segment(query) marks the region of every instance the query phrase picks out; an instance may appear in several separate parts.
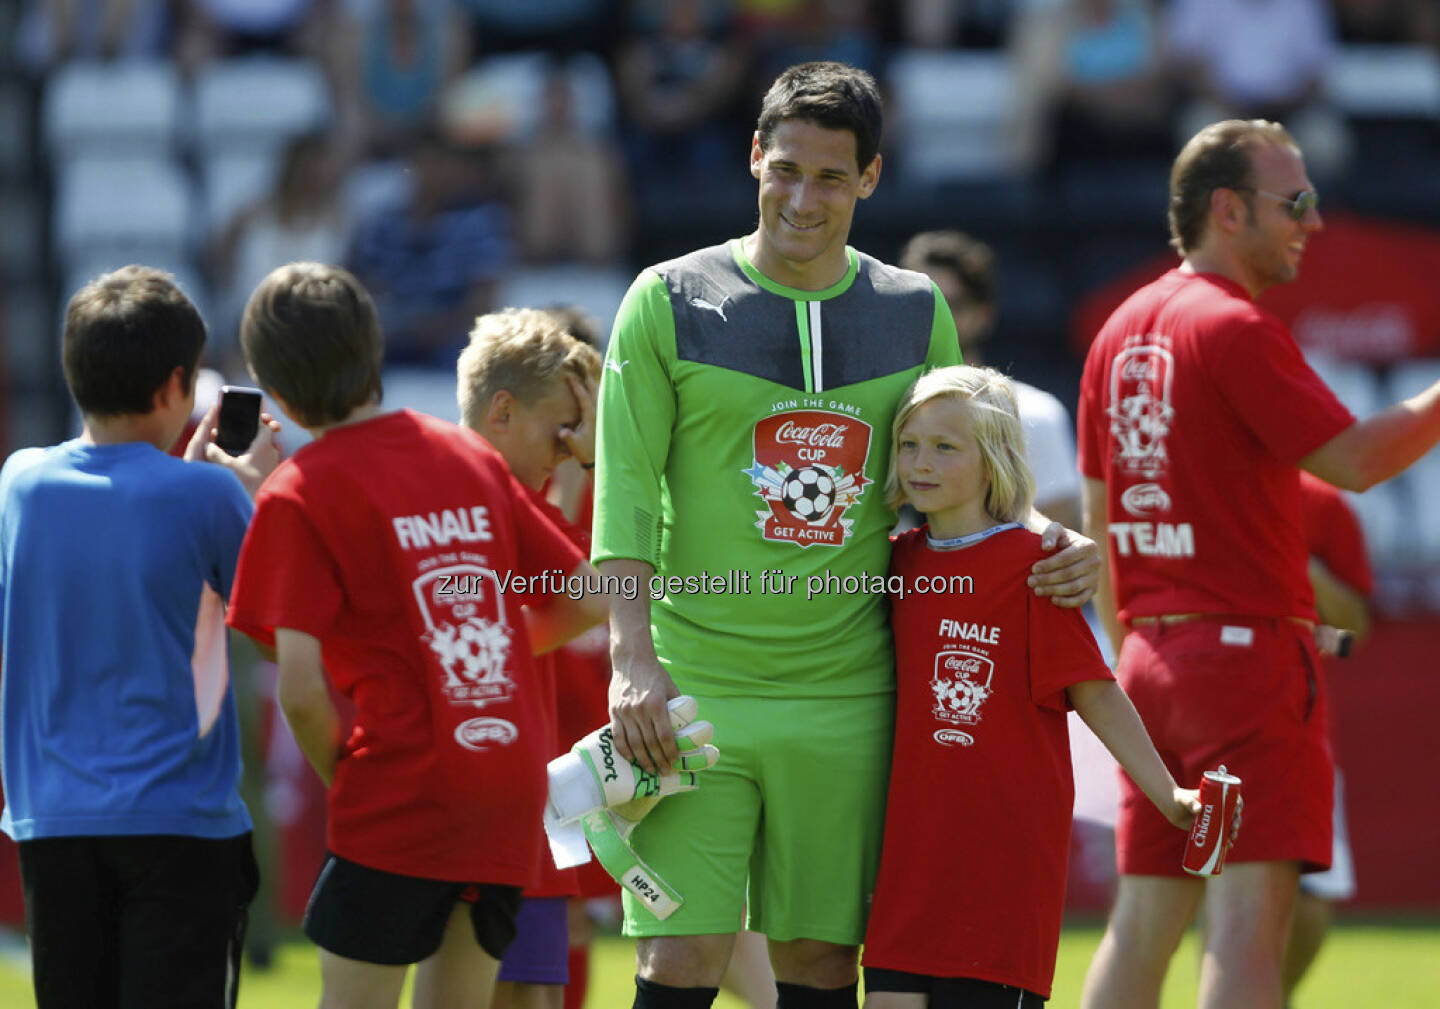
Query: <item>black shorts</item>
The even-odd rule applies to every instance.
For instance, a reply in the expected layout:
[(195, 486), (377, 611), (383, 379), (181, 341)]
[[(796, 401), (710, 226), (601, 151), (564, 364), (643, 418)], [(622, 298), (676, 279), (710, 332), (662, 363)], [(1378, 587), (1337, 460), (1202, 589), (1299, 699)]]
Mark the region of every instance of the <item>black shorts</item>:
[(468, 903), (477, 943), (494, 959), (500, 960), (516, 934), (516, 919), (521, 899), (521, 887), (498, 884), (452, 882), (400, 875), (364, 866), (328, 852), (305, 911), (304, 934), (318, 946), (339, 956), (370, 963), (395, 965), (412, 964), (428, 958), (440, 947), (447, 923), (458, 901)]
[(937, 977), (881, 968), (865, 967), (864, 971), (865, 991), (882, 991), (925, 994), (929, 996), (929, 1009), (1041, 1009), (1046, 1000), (1034, 992), (1013, 986), (978, 979)]
[(37, 1003), (41, 1009), (96, 1007), (127, 1009), (158, 1006), (212, 1009), (236, 1005), (240, 961), (249, 905), (259, 885), (249, 833), (234, 838), (217, 840), (168, 835), (47, 838), (20, 842), (19, 855)]

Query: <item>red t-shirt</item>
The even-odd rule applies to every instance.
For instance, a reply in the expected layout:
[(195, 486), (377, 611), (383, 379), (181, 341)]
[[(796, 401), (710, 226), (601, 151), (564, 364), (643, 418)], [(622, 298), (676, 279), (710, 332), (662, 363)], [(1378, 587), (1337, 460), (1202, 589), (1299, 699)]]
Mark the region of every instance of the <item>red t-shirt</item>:
[(277, 626), (298, 630), (319, 638), (327, 677), (355, 705), (355, 725), (342, 750), (328, 798), (327, 844), (335, 854), (383, 871), (435, 879), (529, 885), (537, 880), (547, 760), (553, 747), (554, 723), (537, 682), (522, 607), (540, 587), (516, 582), (549, 571), (571, 572), (584, 558), (534, 506), (496, 452), (474, 433), (408, 410), (333, 429), (277, 468), (257, 495), (255, 513), (243, 545), (231, 599), (229, 623), (260, 641), (272, 641)]
[[(568, 642), (555, 653), (560, 666), (559, 683), (557, 692), (560, 752), (566, 752), (573, 743), (609, 721), (608, 688), (611, 673), (608, 624), (601, 623)], [(579, 896), (590, 898), (618, 894), (619, 886), (597, 860), (593, 859), (574, 869)], [(556, 522), (588, 557), (591, 541), (590, 529), (593, 506), (593, 484), (583, 495), (576, 523)]]
[[(561, 699), (574, 689), (573, 683), (578, 673), (563, 647), (535, 658), (536, 669), (545, 696), (550, 738), (547, 760), (567, 752), (577, 737), (568, 739), (561, 729), (560, 714), (562, 708)], [(547, 842), (542, 838), (540, 883), (524, 891), (525, 897), (544, 898), (576, 896), (580, 893), (576, 868), (560, 869), (556, 867)], [(532, 503), (582, 554), (588, 556), (590, 537), (588, 531), (569, 521), (561, 510), (547, 501), (542, 493), (526, 489)]]
[(1319, 558), (1336, 577), (1364, 596), (1369, 596), (1374, 590), (1373, 574), (1366, 550), (1363, 532), (1357, 517), (1336, 487), (1302, 470), (1300, 477), (1301, 507), (1304, 536), (1310, 553)]
[[(1032, 564), (1043, 556), (1039, 535), (1013, 528), (957, 551), (930, 549), (924, 526), (898, 537), (890, 569), (904, 581), (905, 596), (891, 595), (898, 685), (895, 741), (882, 860), (863, 954), (868, 966), (943, 977), (967, 977), (1018, 986), (1048, 997), (1051, 989), (1064, 900), (1073, 791), (1064, 689), (1080, 681), (1113, 679), (1080, 612), (1035, 596), (1025, 582)], [(957, 591), (945, 595), (922, 591), (938, 577)], [(968, 588), (952, 578), (969, 575)]]
[(1175, 269), (1135, 293), (1109, 318), (1090, 350), (1082, 379), (1078, 421), (1080, 470), (1088, 477), (1106, 481), (1109, 552), (1120, 618), (1187, 612), (1314, 619), (1313, 595), (1306, 576), (1307, 548), (1301, 531), (1297, 462), (1355, 421), (1308, 365), (1282, 325), (1233, 282), (1213, 274), (1192, 274)]

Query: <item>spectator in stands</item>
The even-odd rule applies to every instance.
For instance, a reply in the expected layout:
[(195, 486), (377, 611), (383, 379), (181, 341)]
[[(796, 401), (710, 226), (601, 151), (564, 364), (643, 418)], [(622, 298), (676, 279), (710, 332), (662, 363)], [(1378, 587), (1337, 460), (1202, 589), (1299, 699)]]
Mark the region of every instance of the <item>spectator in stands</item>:
[(1188, 136), (1207, 123), (1226, 118), (1264, 118), (1284, 123), (1305, 149), (1311, 171), (1329, 177), (1342, 166), (1347, 146), (1342, 122), (1323, 102), (1324, 74), (1334, 55), (1336, 42), (1330, 9), (1325, 0), (1171, 0), (1166, 10), (1165, 34), (1171, 69), (1191, 106), (1180, 122), (1180, 135)]
[(474, 49), (476, 53), (516, 50), (569, 53), (582, 50), (606, 53), (612, 44), (614, 31), (619, 21), (619, 0), (455, 0), (456, 4), (469, 18)]
[(1015, 6), (1014, 0), (901, 0), (901, 32), (905, 45), (923, 48), (997, 48), (1005, 46)]
[(1155, 155), (1167, 158), (1170, 152), (1169, 119), (1171, 103), (1160, 56), (1158, 24), (1151, 0), (1056, 0), (1024, 6), (1016, 21), (1011, 42), (1021, 100), (1015, 128), (1020, 163), (1035, 167), (1064, 165), (1128, 155)]
[(165, 55), (170, 39), (171, 25), (168, 3), (164, 0), (30, 0), (21, 16), (13, 42), (16, 58), (34, 75), (41, 76), (52, 67), (69, 59), (160, 58)]
[(440, 131), (429, 127), (410, 157), (414, 188), (405, 200), (385, 207), (359, 222), (349, 256), (350, 267), (373, 294), (386, 334), (387, 361), (430, 364), (452, 370), (471, 322), (491, 308), (495, 284), (514, 259), (511, 210), (493, 190), (493, 150), (457, 150)]
[(332, 70), (332, 64), (327, 58), (332, 51), (330, 43), (338, 26), (341, 0), (270, 0), (262, 4), (251, 0), (175, 0), (178, 24), (177, 56), (183, 67), (192, 71), (210, 60), (254, 53), (264, 53), (289, 56), (309, 55)]
[(1351, 43), (1405, 44), (1417, 43), (1440, 47), (1440, 7), (1431, 0), (1332, 0), (1338, 35), (1342, 42)]
[(293, 261), (339, 262), (349, 246), (351, 223), (340, 193), (344, 164), (333, 140), (328, 134), (312, 133), (296, 137), (286, 146), (274, 190), (238, 213), (215, 239), (210, 253), (219, 307), (220, 358), (227, 374), (244, 373), (236, 336), (241, 312), (251, 290), (275, 268)]
[(759, 54), (759, 66), (755, 75), (756, 79), (769, 80), (791, 65), (803, 62), (832, 60), (863, 68), (877, 75), (882, 70), (880, 44), (871, 21), (870, 5), (861, 0), (797, 0), (787, 12), (788, 16), (774, 19), (765, 30), (751, 31), (752, 43)]
[(577, 120), (572, 81), (562, 66), (553, 67), (546, 81), (542, 114), (536, 134), (517, 149), (514, 163), (517, 200), (517, 230), (521, 256), (530, 261), (579, 260), (602, 265), (621, 257), (627, 244), (628, 220), (627, 192), (622, 154), (609, 138), (589, 131)]
[(705, 177), (718, 164), (724, 164), (743, 139), (730, 122), (739, 93), (745, 61), (732, 27), (729, 9), (703, 0), (676, 0), (672, 3), (638, 0), (631, 17), (635, 35), (619, 51), (616, 63), (616, 84), (625, 126), (627, 151), (636, 185), (644, 191), (668, 181), (672, 186)]
[[(983, 345), (992, 333), (996, 316), (996, 278), (993, 252), (988, 246), (956, 230), (918, 233), (904, 246), (898, 262), (903, 268), (925, 273), (935, 282), (954, 316), (964, 362), (974, 365), (983, 363)], [(1054, 395), (1018, 380), (1013, 380), (1026, 438), (1027, 462), (1036, 480), (1035, 509), (1069, 528), (1080, 522), (1080, 490), (1073, 428), (1066, 408)]]
[(442, 88), (462, 70), (469, 58), (469, 38), (462, 15), (450, 0), (351, 0), (343, 60), (341, 105), (347, 119), (358, 130), (362, 151), (386, 157), (403, 151), (432, 119)]

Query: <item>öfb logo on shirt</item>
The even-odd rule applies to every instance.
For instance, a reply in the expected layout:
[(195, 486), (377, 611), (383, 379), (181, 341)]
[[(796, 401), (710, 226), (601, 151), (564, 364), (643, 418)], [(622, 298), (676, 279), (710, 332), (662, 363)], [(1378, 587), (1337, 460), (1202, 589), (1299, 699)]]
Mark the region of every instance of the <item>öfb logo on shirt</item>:
[(465, 748), (477, 752), (484, 752), (493, 745), (509, 745), (518, 738), (518, 730), (515, 725), (503, 719), (492, 717), (478, 717), (467, 720), (456, 727), (454, 734), (456, 741)]
[(967, 733), (959, 730), (947, 729), (941, 729), (933, 733), (933, 737), (937, 743), (946, 746), (969, 746), (974, 744), (974, 738)]

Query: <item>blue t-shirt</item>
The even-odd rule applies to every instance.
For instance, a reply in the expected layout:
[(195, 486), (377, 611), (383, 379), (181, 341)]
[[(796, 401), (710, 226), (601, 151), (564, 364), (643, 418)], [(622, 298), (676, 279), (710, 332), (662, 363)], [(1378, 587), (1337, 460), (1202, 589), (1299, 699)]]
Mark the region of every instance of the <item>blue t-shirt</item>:
[(250, 830), (250, 819), (237, 790), (241, 771), (238, 724), (228, 672), (223, 597), (228, 594), (252, 504), (234, 474), (219, 466), (182, 462), (143, 442), (96, 446), (75, 440), (51, 448), (18, 450), (0, 470), (0, 619), (3, 623), (3, 673), (0, 678), (0, 759), (6, 803), (0, 827), (17, 841), (56, 836), (162, 834), (225, 839)]

